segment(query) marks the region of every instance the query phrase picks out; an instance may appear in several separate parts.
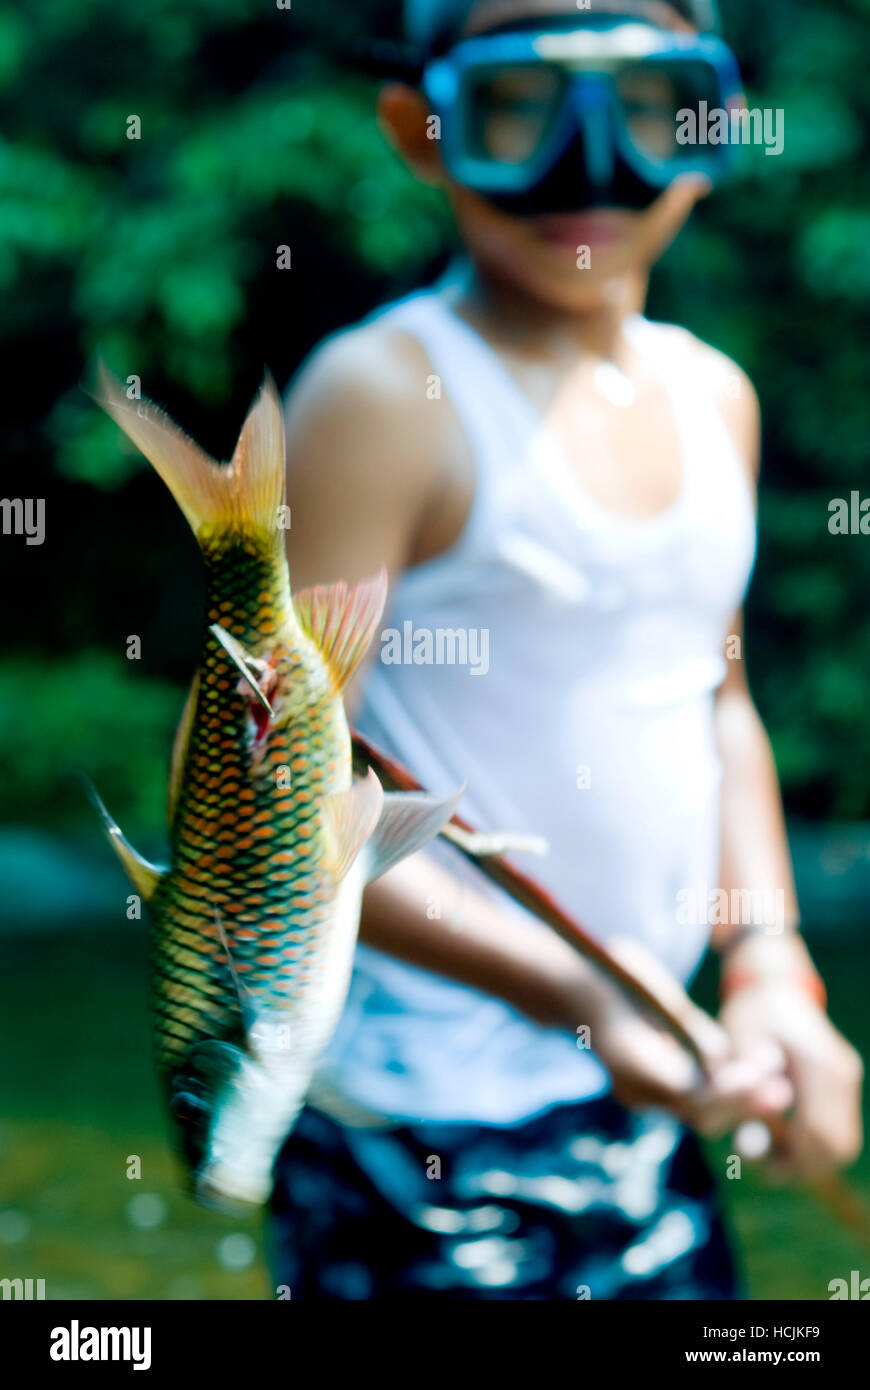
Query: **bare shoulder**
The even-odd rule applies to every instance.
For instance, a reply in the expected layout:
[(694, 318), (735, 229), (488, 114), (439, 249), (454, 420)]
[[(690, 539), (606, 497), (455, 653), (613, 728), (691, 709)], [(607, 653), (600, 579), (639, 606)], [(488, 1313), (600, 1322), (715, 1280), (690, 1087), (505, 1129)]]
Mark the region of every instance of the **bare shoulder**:
[(350, 475), (364, 463), (370, 479), (400, 477), (406, 487), (417, 479), (425, 489), (427, 465), (427, 432), (421, 428), (421, 417), (426, 409), (427, 362), (421, 346), (413, 337), (377, 320), (352, 327), (331, 337), (311, 354), (289, 387), (285, 398), (289, 469), (304, 468), (313, 454), (321, 462), (328, 454), (328, 467), (333, 476)]
[(731, 434), (750, 481), (754, 485), (759, 477), (760, 409), (757, 394), (748, 375), (734, 360), (685, 329), (674, 325), (661, 326), (671, 336), (675, 346), (685, 353), (687, 362), (700, 374), (711, 393)]
[(416, 338), (387, 321), (375, 318), (352, 326), (328, 337), (307, 359), (288, 392), (288, 404), (325, 392), (344, 390), (352, 402), (395, 408), (416, 398), (423, 399), (427, 364), (423, 348)]
[(293, 542), (294, 572), (306, 582), (321, 582), (338, 574), (350, 580), (368, 574), (382, 564), (394, 575), (419, 558), (422, 536), (447, 489), (445, 483), (446, 463), (456, 454), (456, 422), (431, 388), (432, 366), (418, 340), (386, 320), (373, 319), (328, 338), (305, 362), (286, 392), (287, 490), (295, 534)]

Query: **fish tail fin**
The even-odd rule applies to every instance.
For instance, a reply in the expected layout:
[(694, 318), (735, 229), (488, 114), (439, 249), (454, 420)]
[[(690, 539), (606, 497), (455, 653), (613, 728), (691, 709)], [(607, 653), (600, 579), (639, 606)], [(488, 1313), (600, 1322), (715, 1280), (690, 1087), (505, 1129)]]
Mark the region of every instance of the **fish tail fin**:
[(278, 546), (284, 547), (279, 517), (284, 497), (285, 450), (281, 405), (275, 382), (268, 373), (248, 413), (230, 463), (218, 465), (159, 408), (144, 398), (130, 400), (123, 384), (99, 361), (92, 395), (154, 467), (171, 492), (199, 540), (204, 540), (218, 533), (256, 530), (269, 533)]

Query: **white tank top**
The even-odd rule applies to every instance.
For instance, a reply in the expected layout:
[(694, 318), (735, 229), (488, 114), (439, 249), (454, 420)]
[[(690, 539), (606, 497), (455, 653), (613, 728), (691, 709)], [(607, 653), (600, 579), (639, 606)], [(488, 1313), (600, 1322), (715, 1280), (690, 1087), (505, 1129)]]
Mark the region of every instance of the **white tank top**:
[[(630, 342), (649, 359), (669, 392), (682, 453), (682, 482), (676, 502), (649, 520), (621, 519), (594, 500), (577, 480), (539, 417), (492, 349), (433, 292), (424, 292), (381, 311), (386, 321), (419, 340), (466, 434), (475, 462), (474, 498), (466, 525), (451, 550), (407, 572), (394, 587), (357, 722), (364, 733), (404, 763), (433, 793), (446, 794), (466, 783), (461, 812), (479, 827), (543, 835), (550, 847), (546, 856), (515, 858), (601, 940), (625, 933), (641, 939), (684, 982), (693, 974), (706, 948), (709, 932), (699, 916), (687, 926), (680, 892), (705, 893), (717, 883), (720, 768), (713, 735), (713, 696), (724, 675), (723, 644), (746, 589), (754, 558), (755, 524), (749, 489), (731, 437), (682, 335), (638, 316), (626, 324)], [(500, 1001), (359, 945), (349, 1002), (320, 1072), (316, 1103), (347, 1119), (355, 1108), (390, 1119), (515, 1123), (553, 1105), (599, 1095), (608, 1085), (603, 1066), (569, 1034), (537, 1026)], [(500, 899), (531, 933), (548, 931), (442, 846), (456, 872)]]

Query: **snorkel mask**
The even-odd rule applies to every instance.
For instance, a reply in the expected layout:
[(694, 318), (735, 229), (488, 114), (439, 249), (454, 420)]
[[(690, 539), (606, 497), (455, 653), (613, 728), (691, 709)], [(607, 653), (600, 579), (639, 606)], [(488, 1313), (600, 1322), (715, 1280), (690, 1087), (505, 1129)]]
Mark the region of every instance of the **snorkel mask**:
[(592, 17), (562, 28), (557, 18), (543, 27), (493, 33), (465, 39), (424, 66), (422, 86), (434, 113), (439, 116), (442, 157), (451, 176), (510, 214), (525, 215), (572, 213), (595, 207), (646, 208), (679, 174), (702, 174), (715, 183), (726, 174), (734, 158), (730, 145), (690, 143), (712, 110), (731, 110), (742, 102), (740, 74), (733, 53), (716, 37), (667, 31), (640, 19)]

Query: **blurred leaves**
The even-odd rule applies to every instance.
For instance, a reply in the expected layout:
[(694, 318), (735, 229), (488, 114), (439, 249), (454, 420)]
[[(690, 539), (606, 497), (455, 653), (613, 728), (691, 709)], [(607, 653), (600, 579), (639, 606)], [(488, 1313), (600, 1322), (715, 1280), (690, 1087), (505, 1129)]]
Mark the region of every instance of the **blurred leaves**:
[[(797, 240), (796, 271), (812, 294), (824, 297), (840, 295), (847, 300), (870, 301), (870, 208), (853, 209), (835, 208), (822, 212), (803, 229)], [(866, 351), (861, 353), (862, 360), (866, 366)], [(861, 346), (866, 350), (866, 340)]]
[(758, 564), (748, 610), (748, 656), (754, 693), (770, 731), (788, 803), (806, 816), (870, 816), (870, 539), (828, 534), (830, 499), (870, 495), (868, 408), (870, 242), (870, 86), (866, 79), (868, 0), (841, 0), (835, 5), (799, 0), (723, 0), (724, 25), (740, 56), (752, 105), (784, 109), (785, 146), (779, 158), (752, 151), (740, 182), (711, 200), (668, 257), (654, 294), (656, 315), (681, 321), (737, 359), (753, 380), (761, 397), (764, 433)]
[(0, 769), (25, 768), (27, 774), (18, 781), (3, 775), (4, 797), (9, 798), (15, 821), (66, 827), (92, 817), (95, 828), (99, 825), (88, 803), (85, 778), (93, 781), (112, 813), (125, 830), (146, 827), (151, 837), (166, 824), (166, 793), (172, 737), (181, 713), (182, 693), (168, 682), (139, 675), (132, 663), (99, 651), (86, 651), (62, 661), (23, 656), (7, 659), (0, 668)]
[[(31, 14), (0, 8), (0, 72), (11, 86), (0, 99), (0, 109), (15, 110), (17, 137), (0, 141), (0, 289), (11, 290), (15, 307), (0, 325), (0, 340), (12, 340), (40, 302), (35, 287), (49, 275), (74, 313), (83, 362), (109, 340), (134, 352), (120, 366), (150, 380), (164, 372), (205, 405), (225, 394), (234, 333), (242, 328), (249, 300), (277, 271), (277, 247), (296, 244), (299, 225), (315, 215), (334, 240), (336, 254), (356, 260), (361, 276), (419, 270), (440, 251), (446, 238), (447, 218), (439, 196), (413, 181), (379, 134), (370, 84), (318, 61), (307, 42), (306, 19), (246, 0), (175, 7), (160, 0), (121, 9), (105, 0), (54, 0)], [(104, 462), (106, 482), (118, 476), (101, 446), (99, 422), (93, 412), (72, 414), (62, 399), (46, 422), (64, 473), (92, 480)], [(253, 77), (237, 89), (232, 57), (233, 29)], [(326, 3), (340, 30), (342, 7)]]
[[(95, 350), (172, 407), (203, 443), (225, 454), (264, 358), (285, 377), (319, 336), (428, 274), (450, 246), (451, 233), (441, 196), (413, 180), (387, 146), (374, 115), (374, 89), (348, 57), (366, 32), (388, 33), (400, 10), (395, 0), (319, 0), (284, 11), (258, 0), (159, 0), (120, 8), (111, 0), (45, 0), (30, 9), (0, 0), (0, 347), (5, 366), (29, 372), (32, 389), (9, 395), (14, 468), (55, 467), (69, 546), (47, 578), (28, 552), (29, 585), (42, 603), (46, 661), (23, 657), (0, 677), (2, 751), (33, 785), (7, 808), (28, 818), (62, 818), (71, 811), (62, 769), (71, 753), (101, 781), (114, 809), (151, 819), (162, 800), (173, 688), (123, 670), (97, 651), (73, 656), (92, 627), (94, 648), (108, 641), (99, 616), (115, 600), (111, 630), (145, 625), (144, 604), (151, 604), (150, 650), (179, 665), (177, 543), (152, 489), (117, 498), (119, 519), (132, 514), (146, 554), (132, 561), (125, 521), (109, 525), (98, 495), (107, 489), (135, 489), (139, 460), (75, 386)], [(870, 496), (868, 417), (870, 262), (870, 88), (865, 69), (870, 0), (724, 0), (725, 31), (739, 53), (751, 104), (785, 112), (785, 148), (778, 158), (748, 149), (739, 180), (705, 204), (654, 276), (651, 313), (684, 324), (735, 357), (755, 381), (762, 402), (765, 439), (758, 564), (749, 611), (749, 655), (754, 691), (771, 732), (791, 807), (809, 815), (870, 815), (870, 540), (827, 533), (828, 501), (857, 489)], [(93, 554), (112, 578), (95, 607)], [(39, 642), (39, 618), (22, 623), (20, 641)], [(292, 270), (275, 266), (279, 245), (291, 247)], [(141, 119), (141, 139), (127, 139), (129, 117)]]

